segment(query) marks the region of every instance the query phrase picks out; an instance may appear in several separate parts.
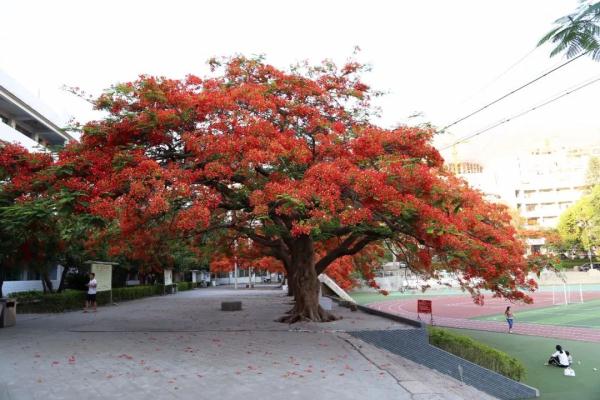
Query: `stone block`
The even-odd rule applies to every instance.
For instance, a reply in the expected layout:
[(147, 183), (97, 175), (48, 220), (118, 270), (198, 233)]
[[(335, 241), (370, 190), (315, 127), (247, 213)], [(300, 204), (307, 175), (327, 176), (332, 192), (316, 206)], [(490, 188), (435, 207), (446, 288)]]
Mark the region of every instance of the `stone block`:
[(224, 311), (241, 311), (242, 309), (242, 302), (240, 301), (229, 301), (227, 302), (222, 302), (221, 305), (221, 310)]

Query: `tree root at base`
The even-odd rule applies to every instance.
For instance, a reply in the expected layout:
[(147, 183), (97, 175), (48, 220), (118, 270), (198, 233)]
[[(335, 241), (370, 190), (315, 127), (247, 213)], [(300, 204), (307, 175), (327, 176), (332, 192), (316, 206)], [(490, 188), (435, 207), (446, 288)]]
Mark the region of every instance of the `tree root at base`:
[(338, 317), (326, 311), (319, 306), (317, 310), (297, 310), (296, 307), (285, 313), (287, 314), (277, 319), (276, 322), (291, 324), (299, 322), (329, 322), (341, 319), (343, 318)]

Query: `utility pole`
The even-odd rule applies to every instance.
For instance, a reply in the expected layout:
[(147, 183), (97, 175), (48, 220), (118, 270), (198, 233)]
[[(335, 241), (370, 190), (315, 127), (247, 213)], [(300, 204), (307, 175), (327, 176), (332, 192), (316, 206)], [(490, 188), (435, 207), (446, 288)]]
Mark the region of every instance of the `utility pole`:
[(234, 241), (234, 289), (236, 289), (237, 291), (238, 285), (238, 271), (237, 252), (237, 241)]
[(234, 267), (234, 289), (237, 289), (238, 287), (238, 270), (237, 257), (235, 258)]

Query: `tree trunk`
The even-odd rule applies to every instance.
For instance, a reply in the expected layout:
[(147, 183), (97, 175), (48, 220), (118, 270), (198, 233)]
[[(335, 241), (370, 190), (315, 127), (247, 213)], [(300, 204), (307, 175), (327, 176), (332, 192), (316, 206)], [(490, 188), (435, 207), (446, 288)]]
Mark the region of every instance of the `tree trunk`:
[(3, 291), (2, 291), (5, 274), (4, 267), (0, 265), (0, 298), (4, 297), (3, 296)]
[(292, 271), (288, 271), (288, 284), (293, 290), (295, 303), (294, 306), (287, 316), (282, 317), (277, 321), (288, 323), (293, 323), (301, 321), (327, 322), (337, 319), (336, 317), (321, 308), (319, 304), (319, 283), (315, 268), (315, 258), (313, 242), (309, 236), (304, 235), (297, 238), (291, 251), (292, 264), (291, 267)]
[(286, 278), (288, 290), (287, 291), (287, 296), (294, 296), (294, 290), (291, 277), (293, 276), (292, 271), (288, 271)]
[(48, 273), (47, 271), (43, 271), (41, 274), (42, 281), (44, 290), (44, 293), (49, 292), (49, 293), (53, 293), (53, 285), (48, 275)]

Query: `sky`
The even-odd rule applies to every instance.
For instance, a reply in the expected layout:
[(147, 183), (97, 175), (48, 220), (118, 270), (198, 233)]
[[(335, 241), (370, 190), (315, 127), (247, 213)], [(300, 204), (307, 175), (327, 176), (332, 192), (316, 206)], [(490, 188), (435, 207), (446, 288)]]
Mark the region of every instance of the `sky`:
[[(179, 78), (191, 73), (202, 76), (208, 73), (207, 60), (214, 56), (265, 54), (268, 62), (282, 69), (302, 59), (316, 64), (326, 58), (341, 64), (351, 56), (356, 45), (362, 49), (356, 59), (372, 65), (372, 71), (364, 76), (366, 83), (388, 93), (377, 101), (383, 116), (376, 122), (385, 127), (426, 122), (442, 127), (562, 63), (564, 57), (549, 58), (550, 47), (536, 48), (536, 43), (552, 26), (554, 20), (573, 11), (578, 4), (576, 0), (527, 0), (335, 1), (226, 1), (116, 1), (21, 0), (3, 2), (0, 29), (0, 68), (48, 105), (65, 121), (71, 117), (83, 122), (99, 116), (90, 110), (89, 104), (60, 89), (63, 85), (79, 87), (91, 94), (97, 94), (114, 83), (134, 80), (140, 73)], [(556, 144), (600, 144), (600, 113), (597, 106), (600, 87), (599, 82), (549, 105), (492, 130), (466, 143), (444, 151), (445, 156), (479, 159), (498, 157), (528, 148)], [(580, 83), (600, 75), (600, 63), (582, 58), (438, 136), (435, 141), (441, 147), (535, 105)], [(422, 114), (417, 118), (408, 118), (415, 113)]]

